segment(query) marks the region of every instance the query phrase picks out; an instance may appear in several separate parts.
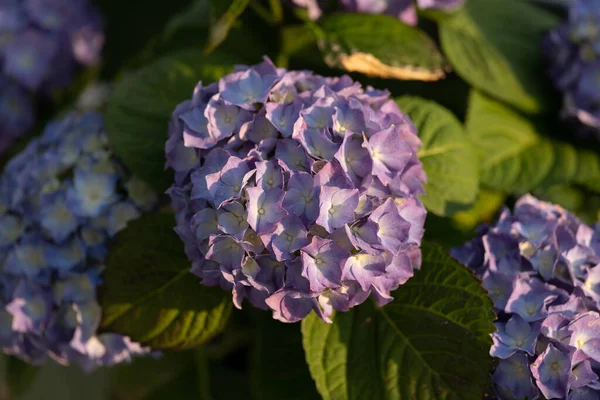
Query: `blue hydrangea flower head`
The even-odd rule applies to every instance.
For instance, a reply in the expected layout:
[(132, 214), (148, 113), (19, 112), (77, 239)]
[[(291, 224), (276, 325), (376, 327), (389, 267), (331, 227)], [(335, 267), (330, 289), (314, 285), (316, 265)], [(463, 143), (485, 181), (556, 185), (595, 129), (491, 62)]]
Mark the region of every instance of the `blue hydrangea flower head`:
[(193, 266), (192, 271), (207, 285), (219, 285), (233, 293), (234, 304), (239, 308), (245, 298), (257, 308), (272, 309), (274, 318), (287, 322), (299, 321), (313, 310), (326, 322), (334, 311), (345, 311), (372, 296), (381, 306), (393, 300), (391, 292), (407, 280), (420, 265), (420, 245), (426, 212), (419, 198), (426, 178), (416, 154), (420, 143), (414, 126), (385, 92), (362, 87), (347, 77), (325, 78), (306, 71), (287, 71), (276, 67), (266, 58), (262, 63), (251, 67), (241, 66), (218, 82), (207, 86), (198, 83), (191, 99), (179, 105), (174, 112), (165, 149), (168, 167), (174, 171), (175, 182), (168, 192), (176, 212), (176, 231), (185, 244), (186, 253)]
[(452, 255), (469, 267), (481, 278), (493, 301), (498, 318), (490, 354), (499, 360), (493, 376), (494, 386), (499, 399), (534, 398), (587, 399), (600, 398), (600, 288), (598, 284), (600, 269), (600, 224), (594, 228), (586, 225), (561, 207), (540, 201), (527, 194), (517, 201), (514, 212), (504, 209), (496, 225), (481, 227), (479, 236), (463, 246), (452, 250)]
[(417, 14), (416, 7), (423, 9), (434, 9), (446, 12), (451, 12), (457, 9), (464, 4), (465, 0), (360, 0), (336, 0), (332, 2), (325, 0), (291, 0), (296, 6), (306, 8), (310, 19), (317, 20), (323, 13), (323, 9), (330, 3), (335, 4), (334, 10), (353, 13), (384, 14), (396, 17), (406, 24), (412, 25), (416, 25), (417, 21)]
[(600, 53), (600, 4), (594, 1), (584, 0), (574, 0), (569, 3), (568, 18), (565, 22), (550, 32), (544, 39), (543, 48), (549, 63), (549, 74), (558, 90), (564, 95), (564, 112), (567, 116), (576, 118), (583, 124), (592, 128), (596, 132), (600, 127)]
[(0, 149), (14, 137), (22, 134), (30, 128), (35, 118), (35, 114), (29, 96), (38, 93), (46, 96), (56, 89), (65, 87), (72, 81), (77, 66), (88, 66), (97, 64), (100, 59), (100, 53), (104, 43), (103, 24), (101, 16), (89, 0), (1, 0), (0, 5)]
[(96, 298), (96, 288), (101, 282), (102, 262), (109, 239), (126, 227), (127, 223), (155, 206), (156, 196), (143, 182), (128, 177), (108, 149), (101, 115), (94, 113), (72, 113), (61, 119), (51, 122), (40, 137), (32, 140), (24, 150), (9, 161), (0, 177), (0, 347), (7, 353), (39, 365), (49, 357), (63, 364), (77, 363), (88, 369), (101, 365), (109, 365), (130, 359), (133, 354), (145, 354), (148, 350), (122, 336), (96, 332), (100, 322), (101, 310)]

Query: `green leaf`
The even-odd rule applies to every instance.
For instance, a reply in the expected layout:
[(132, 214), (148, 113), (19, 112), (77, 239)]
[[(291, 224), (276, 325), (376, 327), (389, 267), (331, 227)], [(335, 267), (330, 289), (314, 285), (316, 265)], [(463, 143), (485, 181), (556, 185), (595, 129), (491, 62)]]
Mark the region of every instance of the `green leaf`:
[(259, 311), (253, 313), (256, 326), (255, 333), (255, 344), (251, 358), (252, 362), (251, 376), (252, 388), (256, 399), (267, 400), (278, 400), (284, 398), (288, 400), (303, 400), (320, 399), (307, 367), (302, 349), (302, 338), (299, 324), (283, 324), (273, 319), (271, 313)]
[(308, 365), (320, 393), (325, 400), (400, 399), (443, 399), (480, 400), (489, 387), (491, 362), (489, 348), (491, 344), (490, 333), (494, 331), (492, 303), (479, 281), (471, 272), (453, 260), (435, 245), (423, 244), (423, 268), (392, 294), (396, 300), (382, 308), (376, 308), (370, 301), (345, 313), (337, 313), (332, 324), (326, 324), (312, 314), (302, 322), (303, 341)]
[(186, 9), (172, 17), (167, 23), (163, 35), (166, 40), (173, 37), (178, 31), (191, 29), (194, 30), (204, 30), (208, 31), (209, 27), (209, 21), (211, 10), (210, 3), (206, 0), (194, 0)]
[(554, 155), (554, 162), (543, 181), (540, 184), (540, 186), (549, 186), (554, 184), (572, 181), (576, 176), (578, 167), (578, 155), (576, 149), (569, 144), (552, 140), (551, 144)]
[(586, 186), (590, 190), (600, 193), (600, 152), (586, 149), (578, 152), (579, 161), (576, 175), (573, 182)]
[(383, 15), (354, 14), (335, 14), (325, 16), (318, 21), (318, 25), (313, 24), (325, 62), (332, 67), (338, 67), (350, 72), (360, 72), (367, 75), (388, 78), (432, 81), (445, 77), (446, 64), (432, 39), (419, 29), (404, 24), (394, 17)]
[(591, 150), (578, 148), (567, 143), (554, 140), (542, 135), (535, 124), (524, 116), (504, 105), (474, 90), (471, 95), (466, 126), (470, 137), (479, 152), (481, 161), (481, 182), (487, 187), (509, 193), (520, 194), (557, 184), (580, 184), (591, 190), (600, 192), (600, 154)]
[(440, 37), (443, 50), (454, 68), (461, 77), (483, 92), (513, 105), (527, 112), (535, 113), (558, 105), (556, 96), (552, 90), (550, 81), (544, 74), (545, 69), (540, 42), (544, 34), (558, 23), (559, 19), (552, 14), (525, 2), (516, 0), (468, 0), (461, 11), (440, 23)]
[(30, 388), (40, 369), (15, 357), (10, 356), (7, 360), (6, 371), (6, 377), (8, 389), (8, 393), (13, 397), (23, 396)]
[(208, 43), (206, 47), (206, 53), (210, 53), (216, 49), (227, 37), (231, 28), (236, 21), (242, 14), (250, 3), (250, 0), (233, 0), (231, 4), (227, 10), (211, 28), (210, 30)]
[[(108, 388), (106, 382), (106, 369), (97, 369), (90, 373), (85, 371), (78, 365), (73, 365), (66, 367), (54, 362), (46, 362), (43, 366), (39, 367), (35, 377), (25, 393), (19, 396), (8, 397), (8, 399), (21, 400), (57, 399), (66, 400), (106, 400), (108, 397)], [(2, 388), (0, 388), (0, 395), (2, 392)]]
[(306, 25), (288, 25), (281, 28), (281, 36), (279, 52), (276, 62), (278, 66), (286, 68), (295, 68), (297, 63), (299, 69), (311, 69), (322, 70), (327, 68), (320, 53), (317, 43), (317, 38), (313, 29)]
[(579, 187), (566, 185), (556, 185), (549, 187), (534, 191), (535, 196), (543, 200), (560, 205), (577, 215), (580, 219), (589, 224), (597, 223), (600, 219), (600, 196), (596, 193), (592, 193)]
[(107, 23), (105, 48), (103, 52), (102, 63), (102, 77), (109, 81), (121, 70), (123, 63), (129, 59), (147, 44), (149, 38), (161, 33), (170, 17), (185, 8), (190, 0), (131, 0), (125, 1), (103, 0), (97, 0), (93, 2), (98, 5)]
[(454, 221), (464, 230), (469, 230), (469, 233), (479, 225), (482, 223), (491, 223), (498, 211), (506, 201), (506, 196), (501, 192), (486, 190), (481, 190), (476, 201), (471, 209), (457, 213), (453, 217)]
[(180, 102), (191, 97), (194, 88), (198, 81), (209, 83), (232, 71), (236, 60), (228, 55), (216, 54), (206, 56), (197, 50), (185, 50), (163, 58), (135, 72), (118, 83), (109, 101), (105, 119), (107, 132), (117, 155), (132, 173), (149, 183), (160, 193), (164, 192), (172, 182), (171, 174), (164, 169), (165, 158), (164, 147), (167, 138), (168, 124), (172, 112)]
[(199, 279), (190, 273), (190, 264), (185, 255), (182, 242), (173, 230), (174, 216), (167, 212), (153, 215), (147, 215), (136, 221), (116, 237), (105, 263), (106, 269), (100, 298), (104, 313), (101, 325), (102, 330), (120, 333), (155, 349), (171, 349), (176, 350), (192, 348), (209, 340), (223, 329), (231, 310), (231, 300), (229, 295), (219, 287), (207, 287), (199, 285)]
[[(182, 352), (168, 352), (164, 354), (159, 358), (149, 357), (137, 357), (130, 363), (120, 364), (109, 369), (110, 383), (111, 399), (116, 400), (145, 400), (154, 393), (169, 385), (187, 371), (195, 368), (195, 360), (193, 351), (184, 351)], [(193, 380), (186, 387), (185, 389), (194, 388)]]
[(483, 223), (489, 224), (493, 222), (502, 206), (506, 203), (506, 195), (501, 192), (483, 189), (480, 190), (476, 201), (470, 209), (456, 213), (450, 218), (444, 218), (431, 214), (427, 218), (425, 222), (425, 229), (427, 241), (433, 242), (441, 246), (448, 251), (453, 248), (462, 245), (473, 238), (473, 230)]
[(468, 208), (475, 201), (479, 187), (479, 163), (475, 152), (461, 123), (451, 112), (434, 102), (415, 97), (402, 97), (397, 99), (398, 105), (402, 111), (408, 114), (417, 127), (419, 136), (423, 143), (418, 154), (428, 178), (425, 187), (426, 193), (421, 199), (429, 211), (439, 215), (453, 215), (456, 211)]

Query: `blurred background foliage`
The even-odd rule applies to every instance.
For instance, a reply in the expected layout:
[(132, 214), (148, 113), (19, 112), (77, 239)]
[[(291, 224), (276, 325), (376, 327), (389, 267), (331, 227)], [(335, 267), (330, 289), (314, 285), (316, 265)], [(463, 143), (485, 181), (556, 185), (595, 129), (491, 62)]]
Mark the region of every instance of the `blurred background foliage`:
[[(385, 61), (401, 68), (415, 64), (431, 71), (442, 68), (446, 78), (433, 82), (392, 80), (350, 72), (351, 78), (379, 89), (388, 89), (429, 140), (423, 151), (439, 146), (458, 143), (459, 154), (455, 148), (427, 162), (430, 181), (425, 239), (448, 249), (469, 240), (478, 224), (492, 222), (503, 204), (510, 205), (520, 194), (531, 192), (543, 199), (559, 203), (589, 223), (600, 219), (600, 150), (598, 143), (573, 135), (573, 126), (560, 120), (560, 98), (542, 72), (544, 67), (539, 48), (540, 35), (559, 21), (560, 11), (538, 7), (522, 0), (468, 0), (465, 9), (452, 16), (422, 13), (417, 34), (395, 26), (399, 33), (433, 45), (431, 52)], [(317, 22), (305, 22), (306, 16), (276, 1), (239, 0), (95, 0), (106, 17), (107, 40), (101, 70), (83, 72), (74, 87), (60, 99), (59, 107), (46, 107), (42, 113), (44, 117), (29, 137), (34, 136), (49, 118), (67, 108), (82, 87), (97, 78), (116, 82), (106, 114), (108, 133), (125, 166), (163, 192), (171, 179), (164, 171), (162, 151), (168, 119), (175, 104), (189, 97), (197, 80), (215, 81), (236, 64), (254, 64), (266, 54), (280, 66), (292, 69), (310, 69), (327, 76), (344, 74), (333, 50), (337, 46), (372, 51), (382, 59), (396, 43), (383, 43), (371, 32), (375, 29), (389, 29), (386, 17), (364, 29), (348, 30), (344, 21), (329, 19)], [(233, 310), (222, 331), (197, 348), (179, 352), (165, 351), (161, 359), (145, 358), (110, 369), (100, 369), (88, 374), (75, 367), (63, 367), (50, 362), (38, 369), (6, 356), (0, 357), (0, 400), (35, 399), (223, 399), (237, 398), (268, 399), (320, 399), (305, 360), (300, 324), (285, 325), (271, 319), (270, 313), (249, 309)], [(462, 180), (465, 170), (473, 175), (463, 187), (452, 181), (457, 170)], [(25, 145), (25, 139), (0, 161), (0, 166)]]

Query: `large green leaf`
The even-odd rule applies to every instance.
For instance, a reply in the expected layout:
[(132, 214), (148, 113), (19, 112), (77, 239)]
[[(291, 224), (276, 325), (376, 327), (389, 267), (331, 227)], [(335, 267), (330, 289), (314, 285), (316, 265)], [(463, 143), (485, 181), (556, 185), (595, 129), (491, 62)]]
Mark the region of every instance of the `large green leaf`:
[(303, 339), (307, 362), (320, 394), (325, 400), (434, 399), (480, 400), (489, 387), (491, 360), (489, 356), (490, 333), (494, 331), (492, 303), (479, 281), (471, 272), (453, 260), (435, 245), (423, 244), (423, 268), (412, 278), (393, 293), (395, 300), (383, 308), (377, 308), (369, 301), (349, 312), (336, 314), (332, 325), (326, 324), (312, 314), (302, 323)]
[(402, 97), (396, 100), (401, 110), (409, 115), (416, 126), (423, 145), (419, 150), (419, 157), (427, 174), (426, 194), (421, 198), (429, 211), (439, 215), (450, 215), (459, 210), (468, 208), (475, 200), (478, 192), (479, 184), (479, 163), (475, 152), (460, 121), (449, 111), (434, 102), (415, 97)]
[(458, 74), (475, 87), (490, 95), (509, 103), (525, 111), (535, 113), (556, 104), (556, 97), (552, 91), (549, 79), (544, 76), (544, 61), (541, 51), (541, 41), (544, 34), (560, 21), (552, 14), (525, 2), (516, 0), (468, 0), (461, 11), (440, 23), (440, 36), (443, 50)]
[(162, 192), (169, 186), (172, 180), (170, 174), (164, 170), (164, 147), (167, 137), (168, 124), (172, 112), (181, 101), (190, 98), (197, 82), (201, 80), (206, 83), (213, 82), (232, 70), (236, 59), (226, 55), (218, 54), (206, 56), (199, 50), (184, 50), (161, 59), (124, 78), (116, 87), (109, 101), (106, 117), (107, 132), (116, 153), (133, 174), (151, 184), (157, 191)]
[(302, 338), (299, 324), (283, 324), (273, 319), (271, 313), (261, 312), (254, 312), (254, 320), (256, 325), (254, 347), (251, 359), (252, 361), (251, 378), (252, 388), (256, 399), (267, 400), (278, 400), (284, 398), (288, 400), (307, 400), (320, 399), (307, 367), (302, 349)]
[(566, 143), (551, 139), (540, 133), (538, 127), (531, 121), (503, 104), (489, 98), (474, 90), (471, 95), (467, 120), (467, 132), (480, 154), (481, 164), (481, 183), (487, 187), (510, 193), (522, 194), (532, 190), (557, 184), (580, 184), (594, 191), (600, 191), (600, 154), (591, 150), (578, 148)]
[(396, 18), (384, 15), (369, 15), (352, 13), (327, 15), (319, 20), (317, 25), (313, 25), (326, 62), (333, 67), (340, 67), (351, 72), (356, 71), (372, 76), (400, 79), (429, 80), (428, 81), (440, 79), (445, 76), (446, 65), (434, 42), (423, 32), (417, 28), (405, 25)]
[(24, 395), (31, 387), (40, 369), (15, 357), (9, 356), (6, 362), (6, 383), (9, 396), (14, 397), (18, 397)]
[(145, 216), (134, 222), (114, 240), (105, 263), (106, 269), (101, 294), (101, 302), (104, 313), (101, 324), (102, 330), (120, 333), (155, 349), (182, 349), (191, 348), (207, 341), (222, 330), (228, 318), (231, 308), (230, 296), (220, 288), (200, 286), (198, 278), (189, 273), (190, 264), (185, 255), (182, 243), (173, 230), (174, 218), (169, 212)]

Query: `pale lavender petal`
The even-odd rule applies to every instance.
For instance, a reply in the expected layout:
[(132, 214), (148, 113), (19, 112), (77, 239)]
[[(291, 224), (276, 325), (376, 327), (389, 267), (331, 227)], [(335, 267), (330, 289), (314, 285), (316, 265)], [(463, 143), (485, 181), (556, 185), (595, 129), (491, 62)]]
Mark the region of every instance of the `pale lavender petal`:
[(265, 191), (270, 189), (279, 188), (281, 189), (283, 184), (283, 172), (279, 166), (276, 162), (271, 160), (272, 161), (265, 161), (257, 162), (255, 166), (256, 170), (256, 182), (257, 186), (261, 186)]
[(556, 347), (551, 343), (543, 353), (539, 355), (535, 361), (531, 366), (531, 371), (533, 376), (536, 380), (537, 384), (544, 396), (548, 398), (565, 398), (568, 392), (568, 385), (571, 368), (570, 354)]
[(370, 215), (369, 219), (378, 225), (377, 235), (383, 248), (395, 254), (402, 250), (409, 237), (411, 223), (402, 218), (394, 201), (390, 197)]
[(399, 135), (395, 126), (377, 133), (364, 141), (363, 145), (369, 152), (373, 161), (373, 174), (385, 184), (390, 183), (395, 176), (403, 171), (409, 160), (412, 156), (413, 152), (403, 139)]
[(349, 252), (330, 240), (313, 237), (311, 244), (302, 249), (302, 254), (303, 268), (302, 275), (310, 281), (310, 287), (311, 291), (318, 292), (326, 288), (332, 288), (339, 287), (341, 283), (342, 270), (345, 263), (350, 254)]
[(305, 227), (301, 220), (296, 215), (289, 215), (279, 221), (276, 230), (272, 233), (270, 245), (278, 261), (290, 260), (295, 258), (294, 252), (308, 245), (310, 242), (307, 236), (307, 232)]
[(314, 298), (302, 292), (288, 289), (281, 289), (269, 297), (266, 301), (267, 305), (273, 310), (273, 318), (280, 321), (288, 323), (300, 321), (308, 315), (313, 309), (317, 312), (318, 306)]
[(374, 282), (375, 278), (383, 275), (386, 271), (387, 261), (382, 255), (358, 254), (349, 258), (346, 262), (343, 276), (344, 280), (351, 279), (359, 283), (361, 289), (365, 291), (369, 289)]
[(216, 207), (220, 207), (222, 203), (231, 199), (239, 197), (244, 187), (244, 178), (250, 170), (246, 161), (232, 155), (223, 167), (217, 172), (206, 175), (206, 182), (208, 190), (212, 198), (213, 203)]
[(244, 250), (236, 241), (229, 237), (223, 236), (216, 236), (211, 239), (208, 253), (206, 255), (206, 259), (219, 263), (220, 265), (230, 269), (241, 268), (243, 256), (244, 256)]
[(532, 399), (538, 397), (539, 391), (533, 383), (531, 374), (529, 368), (529, 364), (527, 357), (524, 353), (518, 352), (507, 359), (501, 360), (494, 372), (492, 380), (498, 393), (505, 398), (524, 399), (522, 398)]
[(315, 222), (331, 233), (335, 229), (342, 227), (346, 224), (355, 221), (354, 209), (358, 206), (358, 189), (342, 189), (330, 186), (321, 187), (320, 201), (319, 205), (320, 209), (320, 214)]
[(351, 179), (355, 187), (359, 187), (364, 177), (371, 173), (372, 167), (372, 160), (367, 149), (362, 147), (363, 140), (362, 137), (356, 135), (348, 134), (344, 138), (341, 146), (335, 155), (336, 158), (345, 172)]
[(579, 316), (573, 321), (569, 325), (568, 329), (571, 334), (569, 344), (589, 357), (597, 362), (600, 362), (600, 315), (596, 312), (589, 312)]
[(223, 233), (231, 235), (236, 238), (242, 238), (247, 230), (248, 226), (246, 219), (246, 211), (240, 203), (236, 202), (231, 202), (224, 205), (218, 212), (218, 227)]
[(277, 130), (281, 133), (283, 137), (291, 137), (293, 133), (294, 125), (300, 114), (301, 106), (299, 102), (295, 101), (287, 104), (267, 103), (265, 105), (266, 113), (266, 117)]
[(275, 229), (277, 222), (287, 215), (286, 211), (282, 207), (284, 192), (280, 189), (276, 188), (265, 191), (262, 188), (255, 187), (245, 189), (248, 195), (247, 216), (247, 220), (251, 227), (255, 230), (257, 234), (262, 235)]

